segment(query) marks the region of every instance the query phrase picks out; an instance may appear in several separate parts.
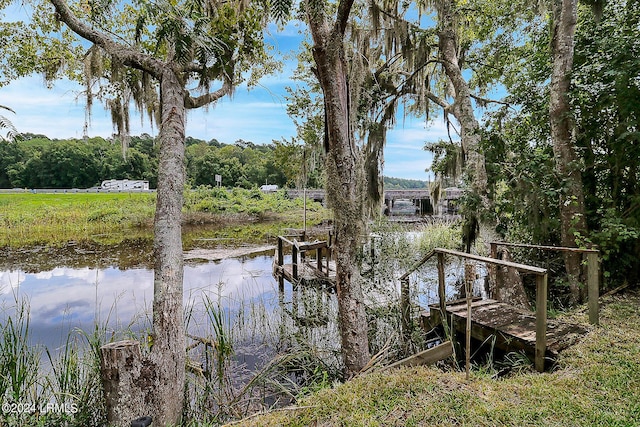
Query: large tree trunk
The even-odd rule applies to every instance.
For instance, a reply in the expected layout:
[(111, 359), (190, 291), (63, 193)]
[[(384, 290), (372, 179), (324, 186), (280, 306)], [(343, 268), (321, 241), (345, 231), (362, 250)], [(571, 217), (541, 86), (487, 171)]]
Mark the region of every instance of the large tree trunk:
[(325, 148), (328, 153), (326, 160), (327, 174), (327, 197), (334, 214), (336, 269), (336, 281), (343, 360), (345, 365), (345, 376), (349, 378), (362, 370), (370, 360), (365, 307), (356, 258), (363, 229), (363, 210), (358, 195), (358, 153), (350, 123), (350, 104), (346, 61), (344, 60), (343, 32), (336, 30), (330, 33), (326, 22), (319, 17), (309, 15), (309, 22), (314, 41), (313, 55), (317, 66), (317, 76), (323, 90), (326, 122), (325, 131)]
[(153, 316), (153, 346), (147, 361), (152, 380), (150, 384), (149, 403), (153, 409), (154, 425), (162, 426), (178, 424), (183, 406), (185, 375), (185, 334), (183, 322), (183, 258), (181, 232), (181, 214), (183, 203), (183, 189), (185, 181), (184, 161), (185, 121), (184, 90), (173, 70), (167, 69), (161, 78), (162, 121), (159, 134), (160, 146), (160, 157), (158, 171), (158, 185), (154, 232), (154, 250), (155, 262)]
[[(574, 50), (574, 37), (577, 19), (577, 0), (553, 0), (552, 42), (552, 70), (550, 94), (550, 124), (556, 171), (559, 180), (563, 186), (560, 199), (561, 245), (569, 247), (577, 247), (576, 236), (586, 237), (587, 229), (585, 215), (583, 186), (579, 162), (573, 142), (573, 123), (571, 119), (571, 109), (568, 97)], [(565, 267), (568, 277), (572, 302), (577, 303), (584, 299), (585, 290), (580, 288), (581, 264), (581, 255), (573, 252), (564, 252)]]
[(102, 350), (102, 376), (107, 402), (108, 423), (116, 427), (128, 427), (133, 419), (145, 416), (152, 416), (154, 426), (168, 426), (179, 425), (183, 407), (185, 380), (185, 333), (183, 321), (183, 258), (181, 232), (181, 215), (185, 177), (184, 164), (184, 136), (185, 122), (184, 91), (175, 72), (169, 68), (163, 71), (161, 78), (162, 120), (159, 134), (160, 146), (157, 199), (154, 227), (154, 259), (153, 341), (150, 353), (145, 357), (140, 356), (139, 344), (126, 341), (104, 346)]

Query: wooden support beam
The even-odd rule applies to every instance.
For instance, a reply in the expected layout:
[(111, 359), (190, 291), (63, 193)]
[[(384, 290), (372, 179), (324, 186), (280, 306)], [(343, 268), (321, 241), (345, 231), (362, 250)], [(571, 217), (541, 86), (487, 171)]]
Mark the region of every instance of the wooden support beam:
[(298, 278), (298, 249), (296, 244), (292, 245), (292, 274), (294, 279), (297, 280)]
[[(497, 267), (495, 264), (491, 264), (488, 266), (489, 276), (489, 297), (494, 299), (497, 288)], [(498, 259), (498, 248), (496, 242), (490, 242), (490, 257), (494, 259)]]
[(596, 252), (590, 252), (586, 254), (587, 259), (588, 277), (588, 304), (589, 322), (595, 325), (599, 324), (599, 254)]
[(462, 252), (439, 248), (436, 248), (434, 252), (456, 256), (461, 258), (470, 259), (486, 263), (490, 265), (492, 264), (497, 265), (514, 268), (524, 272), (539, 275), (543, 275), (547, 273), (546, 269), (523, 264), (500, 260), (495, 259)]
[(547, 246), (541, 245), (522, 244), (518, 243), (502, 242), (492, 242), (491, 244), (506, 246), (525, 248), (545, 250), (563, 252), (593, 253), (599, 253), (598, 249), (589, 249), (570, 247)]
[[(278, 236), (277, 245), (277, 263), (278, 269), (282, 269), (284, 262), (284, 255), (283, 240), (281, 236)], [(284, 278), (282, 273), (278, 275), (278, 279), (279, 291), (284, 293)]]
[(447, 358), (453, 354), (453, 347), (451, 341), (446, 341), (439, 345), (415, 354), (385, 367), (384, 369), (389, 369), (404, 366), (411, 366), (428, 365)]
[(548, 281), (547, 274), (540, 276), (536, 276), (536, 335), (535, 358), (535, 369), (540, 372), (544, 372), (546, 349), (547, 316), (547, 287)]

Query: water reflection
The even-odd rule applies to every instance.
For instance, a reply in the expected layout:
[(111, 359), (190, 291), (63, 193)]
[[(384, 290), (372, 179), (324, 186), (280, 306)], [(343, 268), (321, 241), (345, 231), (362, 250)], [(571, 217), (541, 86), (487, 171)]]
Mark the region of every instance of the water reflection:
[[(116, 266), (102, 267), (58, 267), (36, 272), (28, 272), (22, 269), (0, 271), (0, 317), (5, 317), (15, 309), (16, 300), (26, 298), (29, 305), (32, 339), (36, 342), (53, 349), (65, 342), (68, 333), (76, 327), (90, 332), (96, 323), (101, 325), (108, 321), (110, 329), (115, 331), (145, 327), (150, 323), (153, 292), (153, 270), (146, 267), (122, 269)], [(271, 275), (272, 255), (264, 255), (185, 265), (184, 274), (184, 303), (191, 313), (201, 313), (204, 293), (222, 309), (232, 312), (258, 299), (269, 312), (278, 304), (277, 285)], [(197, 317), (192, 320), (194, 326), (202, 323)]]

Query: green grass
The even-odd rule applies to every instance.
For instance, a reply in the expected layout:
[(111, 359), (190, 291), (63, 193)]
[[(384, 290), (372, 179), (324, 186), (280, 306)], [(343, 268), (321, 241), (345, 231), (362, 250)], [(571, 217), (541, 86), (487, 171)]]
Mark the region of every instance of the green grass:
[[(299, 406), (248, 419), (237, 425), (250, 426), (526, 426), (611, 426), (629, 427), (640, 425), (640, 292), (620, 297), (609, 297), (601, 315), (601, 326), (595, 328), (579, 343), (564, 353), (553, 372), (541, 374), (529, 371), (497, 380), (485, 369), (476, 369), (467, 383), (462, 372), (446, 372), (430, 367), (409, 368), (370, 374), (330, 389), (326, 389), (300, 401)], [(586, 322), (586, 315), (579, 315), (579, 320)]]
[[(115, 244), (126, 238), (151, 238), (156, 196), (152, 193), (78, 193), (44, 194), (19, 193), (15, 194), (0, 194), (0, 247), (20, 248), (38, 245), (63, 245), (70, 241), (94, 241), (106, 244)], [(225, 237), (230, 234), (237, 236), (238, 230), (222, 230), (226, 226), (242, 225), (273, 220), (283, 221), (290, 226), (299, 226), (302, 221), (303, 200), (289, 200), (283, 192), (272, 194), (263, 194), (257, 190), (232, 189), (234, 190), (200, 188), (186, 191), (183, 219), (185, 225), (205, 225), (213, 229), (212, 237)], [(326, 216), (326, 212), (318, 203), (308, 203), (308, 214), (310, 223), (317, 222)], [(270, 230), (254, 226), (241, 231), (249, 236), (269, 234)]]
[(155, 209), (155, 194), (124, 194), (114, 193), (106, 194), (84, 193), (71, 194), (0, 194), (0, 247), (23, 247), (42, 244), (57, 244), (72, 241), (91, 240), (93, 236), (118, 233), (123, 234), (133, 228), (146, 226), (153, 217)]

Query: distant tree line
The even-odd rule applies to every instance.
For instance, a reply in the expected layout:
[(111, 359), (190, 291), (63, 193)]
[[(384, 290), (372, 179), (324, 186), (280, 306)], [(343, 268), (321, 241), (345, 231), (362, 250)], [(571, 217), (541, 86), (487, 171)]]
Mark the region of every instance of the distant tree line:
[[(0, 144), (0, 188), (88, 188), (99, 185), (105, 179), (137, 179), (149, 181), (151, 188), (156, 188), (157, 182), (158, 148), (154, 137), (147, 134), (131, 137), (128, 149), (123, 153), (120, 142), (116, 139), (106, 139), (99, 137), (80, 139), (50, 139), (46, 136), (26, 133), (14, 142), (4, 142)], [(292, 144), (277, 142), (265, 145), (239, 140), (232, 144), (226, 144), (213, 139), (209, 141), (186, 137), (186, 163), (188, 182), (191, 186), (217, 186), (215, 175), (221, 175), (222, 186), (231, 187), (253, 188), (265, 184), (273, 184), (282, 187), (295, 187), (300, 184), (300, 155)], [(427, 182), (394, 178), (384, 178), (388, 188), (424, 188)], [(308, 173), (307, 187), (323, 188), (322, 178), (316, 171)]]
[(153, 187), (157, 182), (157, 154), (153, 139), (147, 135), (132, 137), (129, 149), (124, 157), (120, 143), (99, 138), (58, 140), (50, 139), (43, 135), (24, 134), (15, 141), (0, 144), (0, 188), (86, 188), (98, 185), (105, 179), (139, 179), (148, 180)]
[(405, 179), (385, 176), (383, 180), (385, 189), (422, 189), (429, 188), (429, 183), (426, 181), (409, 179)]

